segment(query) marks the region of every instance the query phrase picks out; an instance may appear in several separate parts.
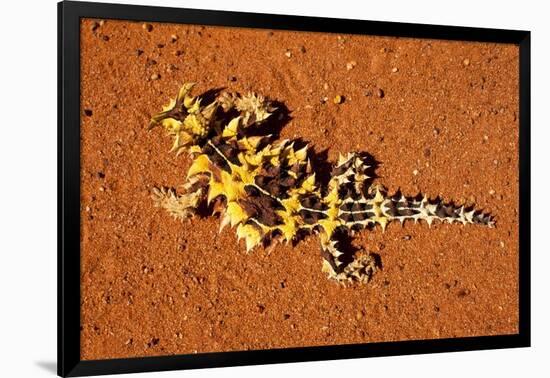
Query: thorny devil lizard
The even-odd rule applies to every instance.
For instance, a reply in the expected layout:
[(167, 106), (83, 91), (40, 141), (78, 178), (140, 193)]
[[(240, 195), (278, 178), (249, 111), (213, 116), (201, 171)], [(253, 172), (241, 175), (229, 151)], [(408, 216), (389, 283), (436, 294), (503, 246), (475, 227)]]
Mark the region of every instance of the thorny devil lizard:
[(444, 203), (440, 200), (430, 200), (426, 196), (406, 197), (399, 193), (388, 197), (383, 187), (371, 183), (369, 160), (365, 154), (353, 152), (341, 155), (333, 167), (328, 185), (320, 185), (308, 156), (307, 145), (298, 149), (295, 142), (275, 139), (272, 135), (261, 135), (263, 124), (276, 109), (269, 101), (260, 95), (250, 93), (242, 96), (234, 93), (223, 93), (208, 104), (202, 98), (190, 95), (194, 83), (185, 83), (177, 95), (161, 112), (153, 116), (149, 128), (161, 124), (173, 138), (172, 152), (188, 152), (193, 160), (181, 194), (170, 188), (154, 188), (152, 196), (156, 205), (165, 209), (176, 218), (185, 219), (194, 215), (201, 203), (206, 202), (221, 219), (220, 232), (226, 224), (235, 227), (239, 239), (245, 238), (247, 251), (259, 245), (270, 246), (276, 241), (296, 241), (305, 233), (319, 234), (323, 261), (322, 269), (332, 279), (341, 283), (354, 282), (367, 283), (378, 266), (377, 254), (369, 253), (351, 255), (340, 249), (340, 242), (346, 233), (379, 225), (384, 231), (390, 221), (425, 221), (430, 225), (437, 220), (443, 222), (495, 226), (491, 216), (475, 210)]

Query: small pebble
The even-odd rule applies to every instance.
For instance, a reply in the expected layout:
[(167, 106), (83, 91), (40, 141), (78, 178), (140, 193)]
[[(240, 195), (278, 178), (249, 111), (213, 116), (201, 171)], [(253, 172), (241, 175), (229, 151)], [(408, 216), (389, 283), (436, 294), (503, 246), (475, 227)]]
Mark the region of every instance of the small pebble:
[(85, 210), (87, 211), (85, 212), (90, 212), (91, 210), (92, 209), (88, 206), (86, 206)]
[(97, 22), (93, 22), (91, 26), (91, 30), (94, 31), (96, 31), (100, 26), (101, 25)]
[(356, 61), (351, 61), (346, 64), (346, 68), (348, 71), (354, 68), (356, 65), (357, 64)]
[(174, 34), (172, 34), (171, 37), (171, 42), (173, 43), (177, 41), (178, 40), (178, 36)]
[(136, 51), (135, 51), (137, 56), (138, 56), (142, 55), (144, 51), (140, 49), (136, 49)]
[(469, 66), (470, 62), (470, 60), (466, 58), (466, 59), (463, 60), (463, 65), (465, 66)]
[(357, 311), (356, 316), (356, 320), (361, 320), (364, 316), (362, 311)]
[(416, 168), (413, 172), (413, 175), (417, 176), (419, 173), (419, 172)]
[(103, 26), (105, 24), (105, 20), (100, 20), (99, 23), (100, 26)]
[(153, 59), (147, 58), (146, 63), (145, 62), (146, 67), (149, 67), (157, 64), (157, 61)]
[(395, 68), (392, 68), (392, 73), (394, 73), (398, 72), (398, 68), (397, 67), (393, 67)]
[(291, 58), (292, 54), (290, 50), (289, 52), (288, 49), (285, 53), (285, 57), (286, 56), (289, 58)]
[(384, 98), (385, 94), (383, 90), (380, 88), (378, 88), (377, 91), (377, 96), (380, 98)]
[(489, 189), (489, 194), (492, 195), (494, 195), (496, 193), (495, 190), (491, 189), (490, 191)]
[(339, 95), (336, 95), (333, 100), (334, 104), (341, 104), (344, 100), (343, 96)]
[(436, 136), (440, 134), (440, 130), (438, 128), (434, 128), (433, 130), (433, 134)]
[(84, 109), (84, 114), (89, 117), (92, 116), (93, 113), (92, 110), (88, 109)]
[(484, 135), (483, 138), (485, 141), (488, 141), (489, 137), (486, 135)]
[(102, 39), (105, 41), (109, 41), (110, 40), (109, 36), (105, 35), (101, 37), (103, 38)]
[(228, 79), (229, 81), (233, 82), (237, 81), (237, 78), (234, 76), (229, 76)]
[(300, 49), (301, 53), (306, 53), (306, 49), (305, 46), (301, 46)]
[(160, 75), (156, 73), (154, 74), (152, 74), (150, 78), (152, 80), (158, 80), (160, 77)]
[(324, 90), (328, 90), (329, 88), (329, 87), (328, 83), (324, 83), (323, 88)]
[(178, 56), (183, 55), (183, 51), (179, 50), (176, 50), (174, 53), (175, 56)]
[(505, 246), (505, 245), (504, 241), (500, 241), (500, 243), (499, 243), (501, 248), (504, 248)]
[(412, 237), (410, 235), (406, 235), (401, 239), (406, 240), (411, 240)]
[(148, 32), (151, 32), (153, 30), (153, 26), (152, 25), (148, 23), (144, 23), (142, 26), (142, 28)]

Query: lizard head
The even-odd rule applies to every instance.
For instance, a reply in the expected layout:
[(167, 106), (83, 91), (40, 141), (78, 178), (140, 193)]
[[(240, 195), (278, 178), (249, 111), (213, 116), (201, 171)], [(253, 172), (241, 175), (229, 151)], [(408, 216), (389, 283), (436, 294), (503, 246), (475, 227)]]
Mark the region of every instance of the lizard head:
[(206, 106), (201, 105), (201, 98), (190, 95), (195, 83), (185, 83), (180, 89), (175, 99), (171, 99), (169, 103), (163, 107), (162, 111), (152, 117), (149, 126), (149, 130), (159, 125), (163, 126), (169, 135), (173, 137), (173, 145), (171, 150), (178, 154), (200, 144), (207, 138), (212, 127), (212, 120), (217, 107), (216, 101)]
[(202, 146), (209, 140), (216, 137), (221, 137), (225, 139), (235, 137), (246, 129), (263, 123), (272, 113), (276, 109), (263, 96), (251, 93), (242, 96), (232, 93), (224, 93), (208, 104), (204, 104), (202, 97), (190, 95), (195, 83), (185, 83), (180, 89), (175, 99), (171, 99), (169, 103), (163, 107), (162, 111), (153, 116), (150, 121), (149, 130), (159, 125), (164, 127), (168, 134), (173, 137), (173, 145), (171, 150), (178, 154), (185, 151), (193, 151)]

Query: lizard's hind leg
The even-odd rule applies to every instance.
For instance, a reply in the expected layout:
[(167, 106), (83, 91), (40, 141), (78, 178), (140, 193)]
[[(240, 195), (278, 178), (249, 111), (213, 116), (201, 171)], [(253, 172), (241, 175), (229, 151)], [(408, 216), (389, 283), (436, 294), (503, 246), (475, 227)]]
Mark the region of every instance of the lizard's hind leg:
[(379, 262), (377, 256), (371, 253), (365, 253), (355, 254), (347, 253), (341, 250), (342, 238), (339, 239), (335, 233), (332, 239), (327, 238), (326, 234), (322, 233), (320, 236), (323, 261), (322, 271), (328, 274), (329, 278), (345, 284), (354, 282), (367, 283), (379, 266)]
[(187, 219), (195, 214), (200, 203), (205, 199), (208, 183), (208, 175), (201, 174), (190, 177), (183, 186), (185, 193), (178, 195), (174, 189), (164, 187), (158, 188), (153, 188), (151, 196), (154, 201), (156, 207), (164, 208), (170, 215), (177, 219)]
[(379, 265), (378, 260), (374, 254), (363, 253), (353, 254), (352, 248), (344, 248), (346, 236), (345, 232), (351, 230), (356, 219), (359, 227), (364, 227), (370, 220), (366, 218), (367, 205), (366, 190), (373, 178), (368, 174), (372, 167), (369, 163), (368, 157), (357, 153), (349, 153), (339, 157), (338, 162), (332, 170), (327, 193), (323, 200), (323, 204), (327, 207), (325, 218), (319, 221), (319, 229), (323, 262), (323, 271), (328, 274), (328, 277), (341, 283), (352, 282), (367, 283)]

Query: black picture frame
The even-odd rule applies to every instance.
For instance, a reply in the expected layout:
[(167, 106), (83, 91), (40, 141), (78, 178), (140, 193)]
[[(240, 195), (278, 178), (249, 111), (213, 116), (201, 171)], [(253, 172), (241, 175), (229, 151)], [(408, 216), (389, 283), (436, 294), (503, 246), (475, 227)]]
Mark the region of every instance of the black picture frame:
[[(58, 375), (63, 376), (76, 376), (246, 365), (357, 358), (366, 357), (522, 347), (530, 346), (531, 325), (530, 320), (530, 31), (522, 31), (338, 19), (189, 9), (82, 2), (63, 1), (58, 4)], [(80, 51), (79, 46), (80, 18), (110, 19), (209, 25), (333, 33), (344, 33), (517, 44), (520, 52), (519, 119), (519, 179), (520, 183), (519, 216), (519, 333), (512, 335), (489, 336), (413, 341), (386, 342), (366, 344), (210, 353), (155, 357), (85, 361), (80, 358), (80, 143)]]

